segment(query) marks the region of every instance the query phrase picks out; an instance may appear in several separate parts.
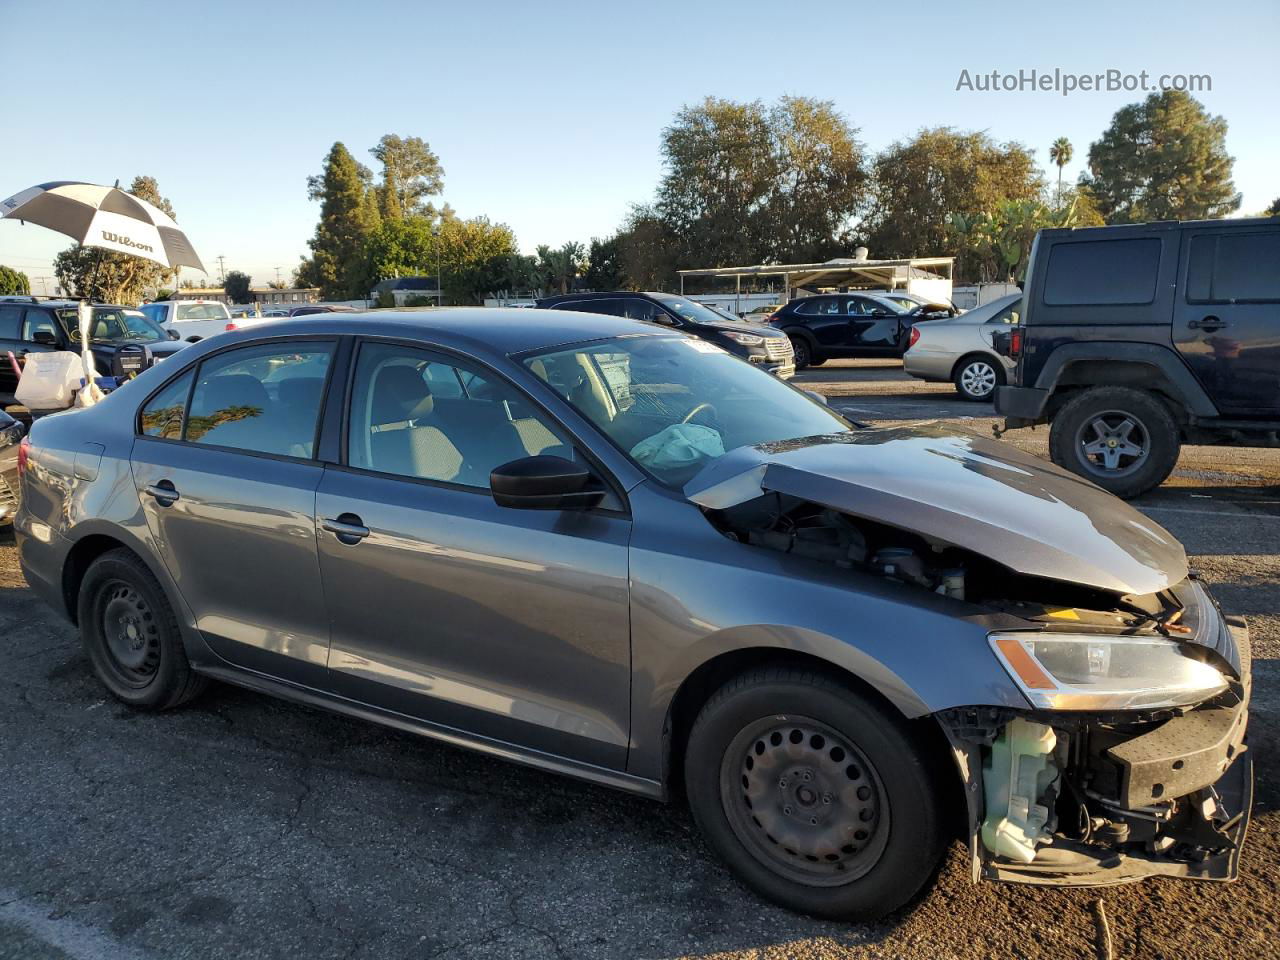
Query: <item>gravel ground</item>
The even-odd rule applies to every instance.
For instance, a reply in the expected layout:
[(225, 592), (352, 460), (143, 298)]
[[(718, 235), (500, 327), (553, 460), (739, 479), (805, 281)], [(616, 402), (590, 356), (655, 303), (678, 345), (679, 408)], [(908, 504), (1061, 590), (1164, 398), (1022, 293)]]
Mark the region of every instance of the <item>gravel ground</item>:
[[(769, 958), (1054, 958), (1103, 956), (1097, 904), (1104, 903), (1117, 958), (1280, 957), (1280, 667), (1280, 452), (1191, 449), (1171, 484), (1138, 504), (1181, 538), (1226, 607), (1249, 617), (1254, 639), (1256, 685), (1250, 735), (1257, 768), (1257, 802), (1240, 881), (1234, 885), (1157, 881), (1095, 892), (970, 883), (958, 844), (941, 870), (936, 887), (899, 915), (877, 925), (834, 924), (799, 917), (762, 903), (730, 878), (698, 838), (685, 811), (509, 765), (416, 738), (219, 685), (187, 709), (158, 716), (134, 713), (103, 696), (70, 629), (33, 598), (23, 584), (10, 538), (0, 538), (0, 787), (0, 959), (155, 960), (159, 958), (698, 957)], [(972, 427), (985, 430), (990, 409), (957, 401), (950, 387), (915, 384), (890, 364), (846, 361), (800, 377), (856, 416), (882, 422), (975, 416)], [(1037, 450), (1041, 432), (1009, 438)]]

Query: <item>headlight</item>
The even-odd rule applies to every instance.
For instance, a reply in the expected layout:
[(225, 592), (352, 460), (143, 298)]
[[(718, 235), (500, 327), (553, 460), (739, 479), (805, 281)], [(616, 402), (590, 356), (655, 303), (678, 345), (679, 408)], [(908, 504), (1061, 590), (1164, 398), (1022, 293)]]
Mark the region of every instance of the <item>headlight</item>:
[(991, 633), (990, 646), (1029, 701), (1038, 708), (1061, 710), (1115, 710), (1170, 707), (1198, 703), (1222, 691), (1228, 685), (1222, 673), (1212, 666), (1185, 656), (1174, 641), (1158, 637), (1065, 634), (1030, 632)]
[(732, 331), (722, 331), (726, 337), (740, 344), (748, 346), (757, 346), (764, 343), (764, 338), (760, 336), (744, 333)]

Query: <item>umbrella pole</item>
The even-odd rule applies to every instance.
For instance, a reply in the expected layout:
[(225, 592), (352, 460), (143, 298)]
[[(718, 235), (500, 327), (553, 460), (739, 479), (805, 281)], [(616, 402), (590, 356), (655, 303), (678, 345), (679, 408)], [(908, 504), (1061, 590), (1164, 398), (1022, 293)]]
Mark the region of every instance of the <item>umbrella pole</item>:
[(85, 385), (81, 392), (80, 401), (82, 406), (90, 406), (97, 402), (102, 394), (96, 384), (96, 368), (91, 348), (91, 337), (93, 318), (92, 296), (93, 288), (102, 260), (103, 248), (97, 248), (94, 265), (78, 310), (78, 323), (80, 332), (81, 354)]

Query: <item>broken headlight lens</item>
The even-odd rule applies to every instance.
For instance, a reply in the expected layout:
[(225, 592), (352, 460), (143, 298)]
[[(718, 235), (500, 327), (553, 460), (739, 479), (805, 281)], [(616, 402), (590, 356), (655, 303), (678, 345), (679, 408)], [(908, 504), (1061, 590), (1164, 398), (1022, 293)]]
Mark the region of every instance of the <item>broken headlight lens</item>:
[(990, 634), (991, 647), (1021, 690), (1035, 707), (1059, 710), (1114, 710), (1170, 707), (1198, 703), (1220, 692), (1228, 686), (1225, 676), (1212, 665), (1185, 656), (1176, 642), (1158, 637), (1010, 632)]

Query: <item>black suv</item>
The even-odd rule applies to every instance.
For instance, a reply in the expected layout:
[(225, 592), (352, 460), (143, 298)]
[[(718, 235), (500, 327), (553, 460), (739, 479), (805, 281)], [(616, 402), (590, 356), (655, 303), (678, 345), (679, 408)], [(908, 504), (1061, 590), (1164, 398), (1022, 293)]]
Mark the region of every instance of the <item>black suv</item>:
[(946, 316), (954, 314), (940, 306), (921, 304), (909, 308), (885, 296), (867, 293), (845, 293), (816, 295), (791, 300), (769, 318), (768, 322), (787, 334), (793, 346), (796, 369), (819, 365), (834, 357), (902, 356), (908, 347), (911, 329), (915, 321)]
[[(0, 406), (13, 403), (18, 379), (5, 353), (12, 352), (20, 364), (29, 353), (59, 351), (79, 352), (78, 301), (6, 296), (0, 298)], [(99, 375), (123, 377), (140, 371), (150, 362), (173, 353), (187, 345), (173, 340), (166, 332), (138, 311), (114, 305), (95, 304), (92, 350)]]
[(1277, 446), (1280, 427), (1280, 217), (1043, 230), (1034, 242), (1024, 296), (1021, 328), (1010, 333), (1007, 353), (1019, 360), (1009, 386), (997, 388), (996, 409), (1010, 428), (1049, 422), (1052, 460), (1118, 495), (1130, 498), (1158, 486), (1175, 467), (1181, 443)]
[(681, 296), (662, 293), (623, 292), (577, 293), (543, 298), (536, 301), (537, 308), (577, 311), (625, 317), (659, 323), (679, 329), (688, 334), (713, 343), (783, 379), (794, 376), (795, 365), (790, 342), (774, 328), (729, 319), (694, 301)]

